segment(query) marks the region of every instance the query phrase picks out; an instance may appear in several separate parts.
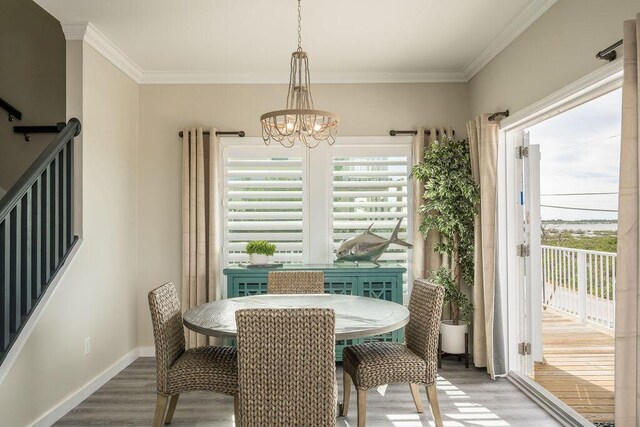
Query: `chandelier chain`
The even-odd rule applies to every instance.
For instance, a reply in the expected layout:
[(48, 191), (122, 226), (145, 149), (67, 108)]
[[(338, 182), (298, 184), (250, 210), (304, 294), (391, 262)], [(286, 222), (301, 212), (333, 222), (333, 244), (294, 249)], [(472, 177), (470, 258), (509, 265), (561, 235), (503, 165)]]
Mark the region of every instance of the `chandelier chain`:
[(297, 8), (298, 16), (298, 25), (297, 29), (298, 33), (298, 51), (302, 51), (301, 42), (302, 38), (301, 37), (301, 0), (298, 0), (298, 10)]

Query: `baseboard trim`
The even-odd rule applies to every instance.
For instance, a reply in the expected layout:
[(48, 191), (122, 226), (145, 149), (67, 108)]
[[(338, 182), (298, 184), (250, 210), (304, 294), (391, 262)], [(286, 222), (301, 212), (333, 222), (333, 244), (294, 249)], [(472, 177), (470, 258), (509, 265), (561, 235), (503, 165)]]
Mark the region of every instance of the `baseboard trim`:
[(62, 401), (56, 406), (43, 415), (30, 426), (35, 427), (48, 427), (52, 425), (96, 391), (116, 375), (136, 360), (139, 356), (139, 349), (137, 348), (127, 354), (75, 392)]
[(512, 371), (507, 375), (507, 379), (552, 416), (564, 426), (569, 427), (591, 427), (594, 425), (566, 404), (531, 379)]
[(139, 350), (139, 357), (155, 357), (155, 347), (153, 346), (149, 346), (147, 347), (140, 347)]

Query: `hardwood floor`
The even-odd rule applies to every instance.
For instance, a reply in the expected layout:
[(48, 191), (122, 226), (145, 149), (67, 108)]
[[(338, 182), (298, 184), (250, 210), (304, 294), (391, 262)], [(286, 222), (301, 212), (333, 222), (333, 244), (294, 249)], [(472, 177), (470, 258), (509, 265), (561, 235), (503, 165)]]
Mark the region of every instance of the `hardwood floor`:
[[(492, 381), (483, 369), (464, 369), (463, 363), (444, 361), (437, 387), (445, 427), (474, 426), (534, 426), (539, 427), (560, 426), (554, 419), (505, 379)], [(141, 358), (128, 367), (59, 421), (55, 426), (147, 426), (151, 424), (155, 406), (155, 360), (151, 358)], [(367, 427), (393, 426), (400, 427), (434, 426), (428, 411), (423, 414), (416, 413), (409, 385), (391, 385), (385, 388), (368, 391), (368, 406)], [(233, 398), (212, 393), (194, 392), (181, 395), (171, 426), (233, 427)], [(355, 399), (356, 393), (352, 391), (349, 417), (337, 419), (337, 426), (355, 426), (357, 421)], [(339, 367), (337, 375), (340, 394), (342, 389), (342, 373)], [(426, 408), (426, 392), (422, 385), (420, 393)]]
[(614, 415), (614, 337), (595, 328), (546, 309), (543, 313), (543, 347), (544, 363), (535, 363), (533, 378), (541, 385), (570, 406), (590, 421), (613, 421)]

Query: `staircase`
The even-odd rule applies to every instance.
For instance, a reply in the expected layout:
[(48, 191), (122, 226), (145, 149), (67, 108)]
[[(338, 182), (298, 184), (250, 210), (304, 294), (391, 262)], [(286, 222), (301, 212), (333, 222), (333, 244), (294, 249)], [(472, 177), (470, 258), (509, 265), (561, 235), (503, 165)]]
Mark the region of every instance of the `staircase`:
[(74, 234), (74, 162), (73, 153), (74, 137), (80, 134), (81, 124), (78, 119), (72, 118), (30, 167), (0, 201), (0, 365), (26, 322), (78, 239)]

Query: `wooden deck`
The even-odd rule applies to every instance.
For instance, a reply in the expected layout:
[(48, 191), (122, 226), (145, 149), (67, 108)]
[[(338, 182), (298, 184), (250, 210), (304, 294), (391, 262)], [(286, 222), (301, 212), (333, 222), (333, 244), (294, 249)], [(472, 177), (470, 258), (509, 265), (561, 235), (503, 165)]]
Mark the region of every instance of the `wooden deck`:
[(543, 312), (543, 347), (544, 363), (535, 363), (533, 379), (590, 421), (614, 421), (614, 338), (612, 333), (608, 333), (548, 309)]

